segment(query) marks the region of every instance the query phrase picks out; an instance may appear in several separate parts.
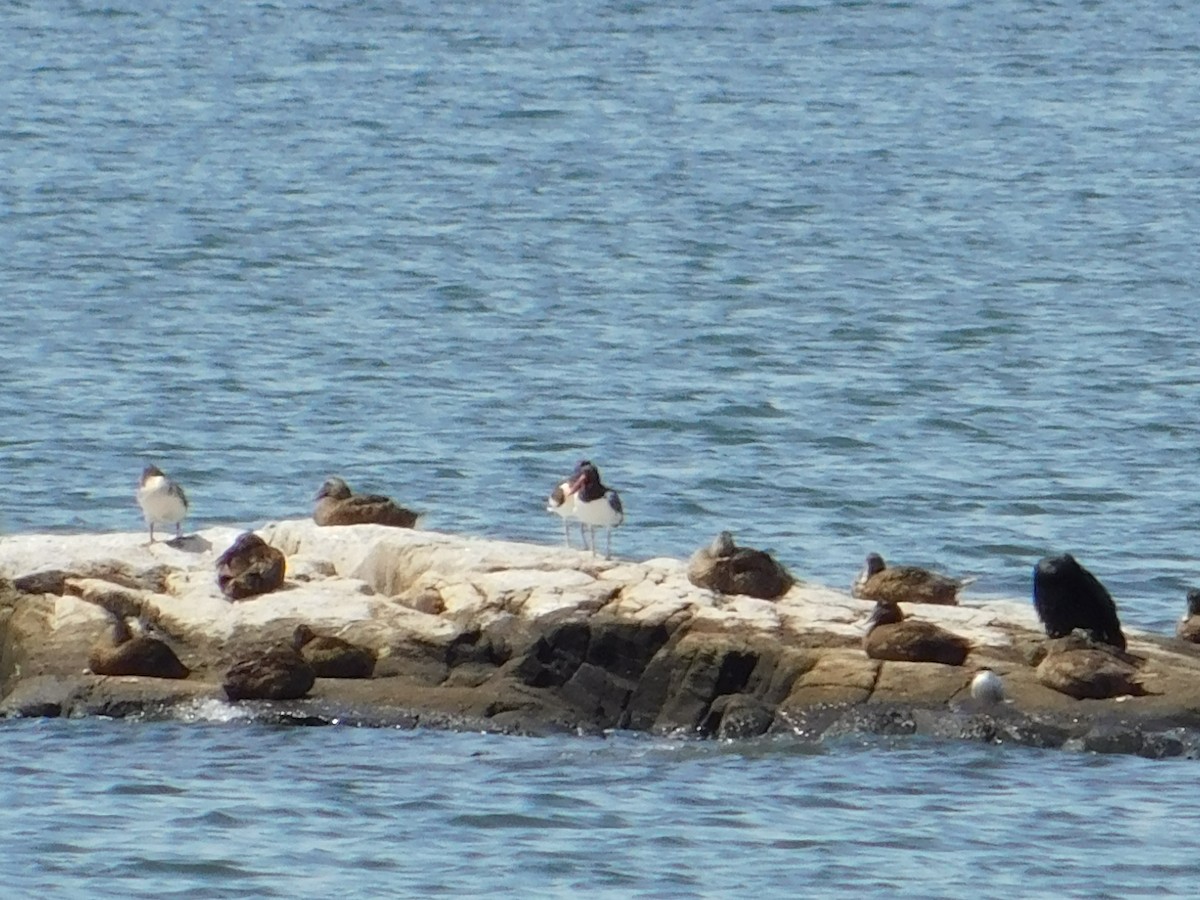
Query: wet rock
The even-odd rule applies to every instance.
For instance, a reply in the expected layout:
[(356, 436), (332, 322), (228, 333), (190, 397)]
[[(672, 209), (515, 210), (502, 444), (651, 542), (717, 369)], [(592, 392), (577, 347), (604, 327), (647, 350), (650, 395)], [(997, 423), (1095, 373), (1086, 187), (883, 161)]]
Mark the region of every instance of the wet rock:
[(769, 731), (775, 719), (775, 707), (764, 702), (753, 696), (744, 694), (719, 696), (711, 704), (706, 717), (699, 730), (701, 734), (722, 739), (738, 739), (756, 737)]
[(651, 729), (661, 734), (679, 731), (694, 732), (701, 728), (712, 703), (718, 696), (742, 692), (759, 661), (759, 655), (752, 647), (701, 635), (685, 638), (672, 653), (663, 657), (659, 666), (647, 668), (646, 676), (631, 701), (631, 722), (646, 722), (654, 711)]
[(889, 706), (866, 705), (853, 707), (844, 711), (823, 733), (823, 739), (835, 739), (855, 735), (900, 736), (913, 735), (917, 733), (917, 724), (912, 709)]
[(628, 723), (627, 711), (634, 692), (642, 682), (647, 667), (660, 648), (666, 644), (669, 634), (664, 625), (645, 625), (600, 617), (586, 621), (568, 621), (556, 625), (536, 640), (528, 651), (510, 663), (510, 668), (523, 683), (535, 688), (557, 688), (561, 699), (579, 711), (582, 721), (600, 727), (612, 727)]

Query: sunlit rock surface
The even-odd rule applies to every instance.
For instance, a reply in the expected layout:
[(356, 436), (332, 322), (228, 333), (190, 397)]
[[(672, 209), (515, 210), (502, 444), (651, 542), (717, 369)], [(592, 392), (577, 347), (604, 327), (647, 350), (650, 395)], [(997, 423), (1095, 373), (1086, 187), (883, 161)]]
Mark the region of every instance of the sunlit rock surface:
[[(222, 699), (221, 680), (231, 661), (289, 640), (298, 623), (367, 647), (379, 656), (370, 680), (319, 679), (306, 700), (249, 707), (252, 717), (293, 721), (428, 724), (514, 731), (634, 729), (739, 738), (783, 730), (814, 739), (852, 732), (915, 734), (1164, 755), (1191, 752), (1200, 718), (1200, 647), (1169, 637), (1130, 633), (1130, 652), (1146, 659), (1140, 670), (1147, 696), (1080, 701), (1039, 684), (1031, 661), (1043, 635), (1027, 600), (973, 599), (967, 590), (958, 606), (914, 606), (907, 612), (967, 637), (975, 647), (963, 667), (870, 660), (861, 649), (863, 625), (874, 604), (801, 580), (778, 601), (715, 594), (690, 584), (683, 559), (607, 560), (564, 548), (365, 525), (324, 528), (300, 519), (270, 524), (257, 533), (288, 556), (285, 585), (270, 594), (235, 602), (223, 598), (215, 581), (215, 561), (241, 531), (232, 527), (209, 528), (173, 543), (147, 544), (145, 534), (23, 535), (0, 537), (0, 712), (9, 715), (169, 715)], [(94, 676), (86, 671), (88, 654), (112, 614), (144, 619), (161, 630), (193, 675), (184, 682)], [(1002, 675), (1009, 702), (989, 711), (972, 708), (969, 681), (982, 665)]]

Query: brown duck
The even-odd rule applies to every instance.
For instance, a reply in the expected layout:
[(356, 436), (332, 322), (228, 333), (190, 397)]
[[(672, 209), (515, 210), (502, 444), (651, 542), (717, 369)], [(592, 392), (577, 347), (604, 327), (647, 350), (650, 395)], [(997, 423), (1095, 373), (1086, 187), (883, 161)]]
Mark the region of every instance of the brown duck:
[(224, 676), (223, 687), (228, 698), (233, 701), (253, 699), (274, 700), (300, 699), (312, 689), (316, 676), (313, 667), (303, 658), (293, 645), (279, 645), (240, 661), (231, 666)]
[(286, 565), (284, 554), (278, 549), (271, 546), (253, 532), (245, 532), (218, 558), (216, 568), (218, 585), (224, 595), (231, 600), (239, 600), (270, 592), (280, 587), (284, 580)]
[(887, 566), (881, 555), (877, 553), (870, 553), (866, 559), (865, 566), (853, 583), (850, 593), (856, 598), (868, 600), (889, 600), (899, 603), (924, 603), (946, 605), (958, 605), (957, 593), (961, 588), (973, 582), (975, 578), (955, 579), (915, 566)]
[(1121, 651), (1107, 643), (1091, 640), (1077, 632), (1065, 637), (1044, 641), (1045, 655), (1037, 666), (1035, 677), (1043, 685), (1077, 699), (1104, 699), (1126, 695), (1141, 696), (1147, 693), (1139, 678), (1138, 663), (1142, 658)]
[(385, 495), (353, 494), (346, 482), (339, 477), (331, 477), (324, 482), (317, 494), (313, 517), (317, 525), (322, 526), (365, 524), (377, 524), (405, 528), (413, 528), (419, 519), (418, 514), (398, 505)]
[(862, 643), (868, 657), (881, 660), (920, 662), (935, 662), (955, 666), (962, 665), (971, 649), (970, 641), (929, 622), (906, 618), (897, 603), (881, 598), (868, 622), (868, 630)]
[(730, 532), (722, 531), (709, 546), (701, 548), (693, 554), (688, 564), (687, 577), (693, 585), (726, 594), (739, 594), (770, 600), (780, 598), (795, 582), (785, 568), (766, 552), (746, 547), (737, 547)]
[(377, 655), (371, 650), (334, 636), (317, 635), (309, 626), (302, 624), (295, 629), (293, 637), (293, 646), (312, 667), (317, 677), (326, 678), (358, 678), (363, 679), (372, 677)]
[(1187, 615), (1177, 624), (1177, 636), (1192, 643), (1200, 643), (1200, 590), (1192, 589), (1187, 592)]
[(94, 674), (112, 676), (140, 676), (175, 679), (185, 679), (190, 674), (189, 670), (166, 643), (147, 634), (133, 636), (125, 617), (116, 616), (101, 640), (92, 648), (89, 658), (89, 668)]

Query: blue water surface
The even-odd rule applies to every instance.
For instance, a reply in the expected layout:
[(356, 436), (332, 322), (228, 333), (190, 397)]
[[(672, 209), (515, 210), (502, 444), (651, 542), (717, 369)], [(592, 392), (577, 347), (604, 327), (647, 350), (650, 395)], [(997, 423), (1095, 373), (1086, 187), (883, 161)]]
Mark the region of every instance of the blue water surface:
[[(1185, 792), (1160, 790), (1164, 780), (1185, 777), (1195, 764), (969, 745), (942, 746), (847, 740), (819, 747), (784, 738), (731, 743), (635, 738), (519, 738), (422, 731), (54, 720), (8, 724), (0, 736), (0, 763), (9, 774), (0, 819), (11, 838), (4, 883), (19, 896), (264, 897), (594, 896), (599, 897), (864, 896), (898, 897), (1133, 896), (1149, 892), (1187, 894), (1194, 870), (1194, 807)], [(1088, 797), (1085, 783), (1113, 785)]]

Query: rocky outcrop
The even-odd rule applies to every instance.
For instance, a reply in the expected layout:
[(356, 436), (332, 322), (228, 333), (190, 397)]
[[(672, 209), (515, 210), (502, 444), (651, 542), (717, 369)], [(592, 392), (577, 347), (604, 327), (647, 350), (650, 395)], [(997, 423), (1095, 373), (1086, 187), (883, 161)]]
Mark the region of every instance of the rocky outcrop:
[[(628, 729), (732, 738), (784, 732), (812, 740), (853, 733), (910, 734), (1166, 755), (1189, 752), (1200, 729), (1200, 647), (1184, 641), (1129, 632), (1130, 652), (1144, 659), (1137, 672), (1146, 695), (1082, 701), (1040, 682), (1035, 664), (1043, 635), (1028, 601), (978, 601), (958, 606), (920, 606), (906, 612), (968, 639), (972, 648), (964, 666), (871, 659), (862, 650), (863, 627), (875, 604), (827, 588), (798, 582), (776, 602), (717, 594), (688, 583), (685, 563), (675, 559), (607, 560), (568, 549), (366, 525), (319, 527), (307, 520), (270, 524), (257, 534), (287, 556), (286, 580), (275, 592), (233, 603), (221, 595), (214, 563), (240, 531), (214, 527), (172, 544), (146, 544), (143, 534), (9, 536), (0, 543), (0, 713), (11, 715), (186, 715), (199, 704), (226, 703), (222, 685), (233, 664), (290, 642), (298, 624), (367, 649), (376, 659), (372, 678), (317, 678), (303, 700), (243, 701), (236, 714), (282, 721), (430, 724), (516, 731)], [(85, 673), (89, 651), (115, 615), (151, 622), (192, 673), (186, 681)], [(976, 709), (968, 685), (983, 665), (1003, 676), (1008, 703)]]

